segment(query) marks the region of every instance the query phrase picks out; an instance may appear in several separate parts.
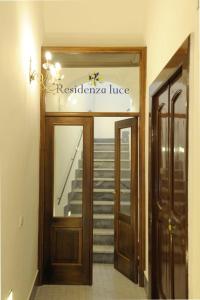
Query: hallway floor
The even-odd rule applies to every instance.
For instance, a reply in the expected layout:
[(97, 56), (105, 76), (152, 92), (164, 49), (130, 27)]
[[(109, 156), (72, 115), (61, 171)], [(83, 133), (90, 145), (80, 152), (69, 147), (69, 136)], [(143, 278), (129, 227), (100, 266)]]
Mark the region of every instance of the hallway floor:
[(56, 286), (54, 285), (42, 286), (38, 288), (35, 300), (68, 300), (66, 299), (75, 300), (124, 300), (143, 299), (147, 299), (143, 288), (141, 288), (134, 284), (124, 276), (114, 269), (113, 265), (105, 264), (93, 264), (93, 286)]

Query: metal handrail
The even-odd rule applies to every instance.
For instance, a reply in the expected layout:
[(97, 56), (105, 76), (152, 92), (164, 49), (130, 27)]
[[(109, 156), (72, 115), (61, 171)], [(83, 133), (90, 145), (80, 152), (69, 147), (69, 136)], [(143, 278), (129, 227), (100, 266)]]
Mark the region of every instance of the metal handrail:
[(79, 149), (80, 144), (83, 136), (83, 129), (82, 131), (76, 147), (74, 154), (71, 160), (71, 162), (68, 173), (67, 174), (63, 187), (60, 195), (58, 198), (58, 205), (59, 205), (62, 199), (67, 183), (72, 169), (77, 153)]

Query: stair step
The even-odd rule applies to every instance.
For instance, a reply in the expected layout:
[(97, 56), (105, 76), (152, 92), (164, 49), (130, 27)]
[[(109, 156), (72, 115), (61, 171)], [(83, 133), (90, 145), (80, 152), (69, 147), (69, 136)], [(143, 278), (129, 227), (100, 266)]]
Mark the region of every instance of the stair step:
[[(93, 173), (94, 177), (101, 178), (105, 178), (103, 177), (109, 178), (113, 178), (114, 180), (115, 172), (114, 168), (106, 168), (108, 169), (102, 168), (95, 168)], [(123, 179), (126, 178), (130, 178), (130, 169), (121, 169), (121, 175)], [(76, 170), (76, 178), (82, 178), (83, 173), (83, 169), (80, 168)]]
[[(114, 201), (110, 200), (94, 200), (93, 203), (93, 205), (103, 206), (110, 205), (114, 205)], [(70, 203), (72, 205), (76, 204), (78, 205), (82, 205), (82, 200), (71, 200)], [(130, 205), (130, 201), (121, 201), (121, 205), (128, 206)]]
[[(113, 189), (106, 188), (104, 189), (93, 189), (94, 194), (95, 192), (98, 193), (114, 193), (115, 190)], [(121, 193), (130, 193), (130, 189), (121, 189), (121, 191), (120, 189)], [(77, 188), (72, 191), (76, 193), (78, 193), (76, 192), (81, 193), (82, 191), (82, 189)]]
[[(93, 209), (93, 213), (104, 214), (108, 213), (109, 214), (115, 213), (114, 212), (114, 202), (112, 201), (94, 201)], [(80, 214), (82, 210), (82, 201), (80, 200), (72, 200), (70, 204), (70, 209), (72, 214)]]
[[(96, 214), (113, 214), (114, 212), (114, 201), (94, 201), (93, 209), (93, 213)], [(67, 207), (64, 208), (65, 214), (66, 216), (69, 210), (70, 210), (72, 215), (76, 214), (80, 214), (82, 210), (82, 201), (80, 200), (73, 200), (71, 201), (70, 202), (70, 207), (65, 206)], [(123, 206), (123, 211), (128, 212), (130, 211), (129, 205), (130, 207), (130, 202), (123, 202), (125, 201), (121, 202)], [(112, 223), (108, 221), (106, 225), (105, 223), (105, 227), (107, 227), (111, 226)], [(96, 223), (98, 227), (103, 226), (101, 222), (96, 222)]]
[(93, 244), (96, 245), (102, 245), (107, 246), (105, 245), (113, 246), (114, 244), (114, 229), (112, 228), (94, 228), (93, 231)]
[(112, 214), (94, 214), (93, 219), (109, 219), (114, 220), (114, 215)]
[(114, 246), (110, 245), (93, 245), (93, 253), (109, 253), (113, 254), (114, 252)]
[(114, 262), (114, 254), (112, 253), (93, 253), (93, 262), (96, 263), (109, 264), (113, 264)]
[[(111, 178), (112, 179), (106, 178), (108, 179), (100, 178), (96, 179), (96, 177), (93, 182), (93, 185), (94, 189), (97, 188), (102, 189), (106, 188), (111, 189), (111, 190), (115, 188), (115, 180)], [(83, 187), (82, 186), (82, 179), (77, 178), (77, 179), (72, 181), (72, 190)], [(129, 189), (130, 187), (130, 179), (122, 179), (121, 182), (121, 188), (125, 188)]]
[[(99, 160), (94, 160), (93, 164), (95, 169), (97, 168), (100, 169), (98, 168), (102, 169), (100, 168), (108, 169), (113, 168), (114, 170), (115, 165), (115, 161), (111, 159), (97, 159)], [(122, 168), (125, 168), (131, 170), (129, 169), (130, 165), (130, 160), (122, 160), (121, 163)], [(79, 160), (78, 166), (80, 167), (78, 168), (82, 168), (82, 160)]]
[[(114, 152), (115, 148), (115, 144), (113, 143), (96, 143), (94, 144), (94, 148), (95, 152), (97, 150), (102, 150), (106, 151), (109, 150), (113, 150)], [(124, 145), (122, 142), (121, 146), (121, 150), (124, 151), (128, 151), (129, 149), (129, 144), (124, 143)]]
[[(114, 215), (112, 214), (94, 214), (93, 217), (94, 220), (114, 220)], [(77, 213), (78, 214), (71, 214), (71, 217), (82, 217), (82, 215)]]
[[(93, 194), (93, 199), (97, 201), (97, 200), (106, 201), (114, 201), (115, 197), (115, 195), (114, 190), (110, 189), (96, 189)], [(74, 200), (82, 200), (82, 194), (81, 190), (76, 189), (68, 194), (68, 197), (69, 201)], [(121, 199), (122, 201), (126, 201), (130, 200), (130, 192), (127, 188), (127, 190), (122, 189)]]
[[(114, 201), (108, 201), (104, 200), (106, 201), (93, 201), (93, 205), (97, 205), (101, 206), (101, 205), (105, 206), (106, 205), (114, 205)], [(72, 205), (76, 204), (78, 205), (82, 205), (82, 200), (71, 200), (70, 203)], [(128, 202), (124, 202), (126, 206), (126, 203), (128, 203)]]
[(94, 143), (114, 143), (115, 139), (113, 138), (94, 138)]
[[(115, 144), (115, 138), (94, 138), (94, 144)], [(127, 142), (123, 140), (122, 144), (128, 144)]]
[[(115, 157), (115, 151), (94, 151), (94, 157), (95, 161), (97, 159), (114, 159)], [(130, 156), (129, 151), (121, 151), (121, 153), (120, 154), (122, 159), (129, 159)]]
[(93, 229), (93, 235), (109, 235), (113, 236), (114, 234), (114, 229), (108, 229), (102, 228), (104, 229), (100, 228), (102, 229), (95, 229), (97, 228)]

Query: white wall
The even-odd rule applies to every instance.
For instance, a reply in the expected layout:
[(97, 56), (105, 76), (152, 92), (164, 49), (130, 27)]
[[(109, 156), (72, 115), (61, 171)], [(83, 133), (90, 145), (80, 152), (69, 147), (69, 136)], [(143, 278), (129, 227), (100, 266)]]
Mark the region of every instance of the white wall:
[[(199, 192), (199, 178), (200, 162), (199, 158), (200, 148), (200, 124), (199, 120), (200, 110), (199, 98), (198, 49), (198, 22), (197, 0), (171, 0), (165, 1), (157, 0), (153, 0), (148, 2), (146, 34), (146, 41), (148, 50), (147, 63), (147, 101), (146, 120), (148, 117), (148, 100), (149, 98), (148, 89), (150, 85), (190, 33), (192, 34), (191, 43), (190, 78), (189, 122), (189, 254), (189, 294), (190, 298), (200, 298), (200, 276), (198, 251), (200, 247), (200, 228), (199, 213), (200, 209)], [(148, 140), (146, 136), (146, 168), (148, 167)], [(146, 197), (148, 200), (148, 173), (146, 169)], [(148, 135), (148, 122), (146, 122), (146, 132)], [(147, 248), (146, 260), (148, 263), (148, 250)], [(148, 227), (147, 232), (148, 235)]]
[(95, 118), (94, 119), (94, 138), (115, 138), (115, 122), (126, 118), (122, 117), (97, 117)]
[[(37, 273), (37, 251), (38, 229), (39, 163), (39, 120), (40, 116), (39, 107), (39, 88), (38, 84), (29, 85), (29, 60), (31, 55), (35, 69), (40, 70), (40, 50), (42, 38), (42, 20), (40, 3), (34, 2), (5, 2), (0, 2), (0, 35), (1, 39), (0, 54), (0, 91), (1, 93), (0, 102), (0, 171), (1, 169), (0, 184), (1, 188), (0, 193), (2, 214), (1, 225), (2, 251), (1, 255), (2, 265), (2, 285), (1, 300), (7, 299), (8, 294), (10, 289), (13, 289), (14, 296), (14, 300), (27, 300)], [(23, 226), (19, 228), (20, 217), (23, 217)]]
[(44, 1), (44, 14), (45, 36), (45, 44), (48, 45), (93, 46), (122, 46), (145, 45), (144, 24), (145, 19), (146, 1), (130, 0), (119, 1), (111, 0), (78, 0), (76, 1)]

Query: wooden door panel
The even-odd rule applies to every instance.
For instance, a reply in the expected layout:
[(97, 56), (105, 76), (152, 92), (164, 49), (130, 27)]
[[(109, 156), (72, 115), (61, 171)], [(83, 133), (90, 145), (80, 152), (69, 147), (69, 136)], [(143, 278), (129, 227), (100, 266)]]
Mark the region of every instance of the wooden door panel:
[(157, 244), (157, 250), (155, 255), (159, 255), (159, 262), (157, 265), (156, 280), (157, 284), (158, 298), (161, 299), (170, 299), (170, 254), (169, 256), (170, 250), (170, 236), (168, 230), (168, 220), (164, 223), (163, 220), (159, 222), (157, 222), (156, 234)]
[(153, 298), (164, 299), (187, 299), (187, 154), (187, 87), (181, 68), (176, 76), (172, 77), (166, 85), (154, 96), (153, 109), (153, 131), (154, 135), (153, 142), (153, 157), (154, 163), (153, 170), (154, 174), (153, 183), (153, 217), (152, 221), (153, 227), (152, 251), (156, 253), (153, 259), (153, 281), (154, 279), (152, 294)]
[(66, 228), (56, 227), (52, 226), (52, 250), (51, 261), (52, 265), (60, 263), (69, 264), (76, 264), (80, 265), (82, 261), (82, 229), (80, 228)]
[[(115, 169), (116, 182), (115, 189), (116, 193), (115, 206), (115, 258), (114, 262), (115, 268), (136, 283), (137, 283), (138, 279), (138, 209), (138, 127), (136, 118), (129, 119), (115, 122), (115, 144), (116, 142)], [(121, 149), (123, 149), (123, 143), (128, 143), (129, 161), (127, 161), (126, 167), (127, 169), (129, 166), (130, 184), (125, 186), (120, 182), (123, 178), (124, 166), (121, 159)]]
[[(45, 211), (44, 216), (45, 223), (43, 252), (44, 250), (44, 264), (43, 283), (58, 284), (92, 284), (92, 165), (93, 125), (93, 120), (88, 117), (46, 117), (46, 145), (45, 168)], [(55, 176), (57, 168), (59, 176), (64, 171), (59, 167), (65, 164), (64, 159), (68, 152), (70, 139), (66, 140), (60, 132), (71, 132), (75, 125), (75, 132), (80, 126), (83, 130), (81, 136), (83, 147), (82, 152), (80, 152), (80, 159), (82, 159), (82, 188), (78, 190), (79, 200), (81, 206), (79, 217), (76, 216), (71, 207), (72, 196), (76, 196), (75, 192), (71, 191), (71, 184), (69, 183), (69, 189), (65, 194), (65, 184), (60, 187), (64, 200), (60, 197), (60, 193), (55, 195), (57, 178)], [(59, 152), (55, 141), (59, 141), (64, 150)], [(63, 154), (59, 162), (54, 161), (58, 158), (58, 153)], [(71, 164), (67, 169), (71, 170)], [(55, 132), (58, 134), (55, 139)], [(79, 162), (77, 157), (77, 167)], [(65, 136), (70, 137), (69, 134)], [(66, 182), (64, 179), (62, 182)]]
[(186, 259), (187, 253), (187, 87), (183, 76), (179, 76), (170, 86), (170, 90), (171, 112), (172, 116), (171, 121), (171, 129), (173, 133), (172, 138), (172, 146), (171, 144), (172, 152), (172, 190), (171, 209), (172, 231), (172, 259), (173, 263), (172, 268), (172, 277), (173, 281), (172, 290), (172, 297), (178, 299), (187, 298), (187, 263)]
[(168, 100), (169, 93), (169, 89), (167, 86), (160, 94), (157, 98), (156, 103), (155, 111), (156, 121), (156, 135), (155, 160), (155, 175), (156, 183), (155, 196), (156, 196), (154, 205), (155, 229), (155, 257), (154, 259), (156, 272), (155, 273), (155, 278), (157, 290), (157, 298), (164, 299), (168, 299), (170, 295), (170, 242), (168, 230), (168, 222), (170, 206), (170, 200), (169, 202), (170, 193), (169, 170), (170, 172), (169, 151), (169, 98)]
[(131, 238), (131, 233), (132, 233), (131, 229), (131, 225), (119, 220), (118, 227), (119, 236), (120, 238), (118, 242), (118, 249), (119, 255), (124, 256), (128, 259), (130, 260), (132, 255), (132, 251), (130, 242)]

